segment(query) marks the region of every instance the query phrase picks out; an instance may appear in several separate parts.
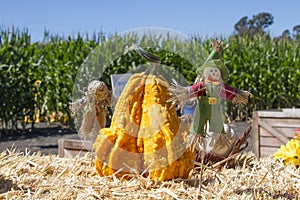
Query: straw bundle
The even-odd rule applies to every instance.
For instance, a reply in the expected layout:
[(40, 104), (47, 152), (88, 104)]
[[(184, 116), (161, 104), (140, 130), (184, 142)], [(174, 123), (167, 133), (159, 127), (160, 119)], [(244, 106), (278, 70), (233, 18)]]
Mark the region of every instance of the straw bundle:
[[(237, 154), (235, 159), (239, 159), (243, 158), (244, 162), (234, 168), (217, 168), (218, 162), (212, 166), (202, 166), (200, 170), (195, 170), (191, 172), (188, 179), (176, 179), (171, 181), (161, 182), (151, 180), (140, 175), (132, 175), (131, 180), (122, 179), (118, 179), (113, 176), (105, 177), (98, 176), (94, 167), (92, 154), (88, 153), (82, 157), (76, 157), (71, 159), (61, 158), (55, 155), (44, 156), (38, 153), (21, 153), (14, 150), (8, 150), (0, 154), (0, 199), (122, 199), (126, 198), (137, 199), (245, 199), (295, 199), (299, 198), (300, 185), (300, 168), (295, 168), (287, 167), (271, 158), (264, 158), (260, 160), (255, 160), (252, 153)], [(196, 166), (201, 165), (195, 161)], [(250, 158), (253, 162), (248, 162)]]

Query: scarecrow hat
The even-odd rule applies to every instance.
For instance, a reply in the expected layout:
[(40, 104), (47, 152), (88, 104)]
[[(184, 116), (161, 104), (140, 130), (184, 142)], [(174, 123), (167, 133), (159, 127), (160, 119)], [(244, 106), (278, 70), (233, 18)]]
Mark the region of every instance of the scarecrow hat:
[[(197, 69), (198, 74), (199, 73), (203, 72), (206, 68), (211, 67), (217, 67), (221, 72), (221, 76), (223, 80), (224, 81), (228, 79), (229, 77), (229, 72), (220, 57), (221, 55), (222, 50), (224, 49), (223, 44), (222, 42), (218, 42), (214, 41), (213, 46), (213, 50), (205, 61), (203, 65)], [(226, 45), (225, 48), (227, 47)]]

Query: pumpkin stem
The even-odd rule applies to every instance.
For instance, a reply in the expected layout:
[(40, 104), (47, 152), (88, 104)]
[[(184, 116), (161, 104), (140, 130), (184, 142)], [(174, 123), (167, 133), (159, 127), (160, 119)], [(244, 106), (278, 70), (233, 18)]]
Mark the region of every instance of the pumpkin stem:
[(142, 48), (139, 46), (135, 44), (134, 44), (128, 49), (136, 51), (142, 58), (151, 63), (151, 64), (145, 72), (146, 75), (153, 74), (153, 72), (155, 72), (159, 66), (161, 62), (160, 58), (157, 56), (146, 51)]

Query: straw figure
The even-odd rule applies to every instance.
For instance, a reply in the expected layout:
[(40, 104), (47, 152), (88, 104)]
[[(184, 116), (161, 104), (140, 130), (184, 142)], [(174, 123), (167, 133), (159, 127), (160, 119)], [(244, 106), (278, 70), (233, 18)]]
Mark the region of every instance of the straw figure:
[[(221, 52), (227, 47), (221, 42), (214, 41), (212, 51), (201, 67), (197, 69), (198, 76), (195, 82), (192, 86), (184, 87), (180, 85), (174, 80), (170, 92), (172, 96), (171, 101), (172, 99), (173, 104), (182, 109), (187, 101), (193, 100), (197, 102), (190, 128), (190, 143), (195, 150), (199, 152), (202, 151), (215, 153), (223, 157), (227, 157), (230, 153), (237, 140), (236, 136), (230, 128), (225, 124), (225, 119), (224, 100), (228, 100), (235, 104), (247, 104), (250, 93), (246, 91), (242, 91), (232, 88), (222, 82), (227, 80), (229, 76), (229, 72), (228, 70), (220, 58)], [(247, 129), (247, 133), (243, 139), (245, 143), (251, 129)]]
[(78, 99), (74, 102), (70, 103), (70, 109), (74, 115), (80, 110), (84, 110), (83, 120), (79, 129), (79, 133), (84, 139), (88, 139), (94, 141), (100, 130), (106, 126), (106, 107), (111, 107), (115, 104), (116, 100), (106, 85), (103, 81), (93, 80), (95, 81), (90, 82), (82, 98)]

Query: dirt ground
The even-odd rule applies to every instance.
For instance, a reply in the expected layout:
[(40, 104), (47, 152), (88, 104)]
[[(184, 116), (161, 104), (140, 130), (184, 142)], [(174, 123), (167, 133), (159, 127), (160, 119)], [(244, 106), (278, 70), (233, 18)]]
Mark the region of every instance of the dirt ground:
[(51, 124), (45, 123), (37, 123), (32, 131), (23, 133), (17, 132), (16, 133), (2, 134), (0, 141), (0, 152), (2, 152), (6, 149), (16, 148), (21, 151), (24, 152), (26, 149), (32, 153), (35, 152), (40, 152), (45, 155), (52, 154), (58, 154), (58, 139), (80, 139), (76, 131), (75, 130), (71, 130), (60, 125), (55, 123)]
[[(35, 125), (35, 129), (33, 131), (25, 133), (15, 133), (7, 135), (3, 134), (0, 139), (0, 152), (4, 152), (7, 148), (10, 149), (14, 147), (23, 152), (27, 149), (27, 151), (34, 152), (40, 152), (45, 155), (53, 154), (56, 155), (58, 154), (58, 139), (80, 139), (76, 131), (73, 131), (58, 124), (39, 123)], [(235, 122), (230, 125), (237, 134), (241, 135), (247, 127), (253, 124), (250, 122)], [(245, 151), (249, 151), (252, 150), (252, 133), (248, 140), (249, 144)]]

